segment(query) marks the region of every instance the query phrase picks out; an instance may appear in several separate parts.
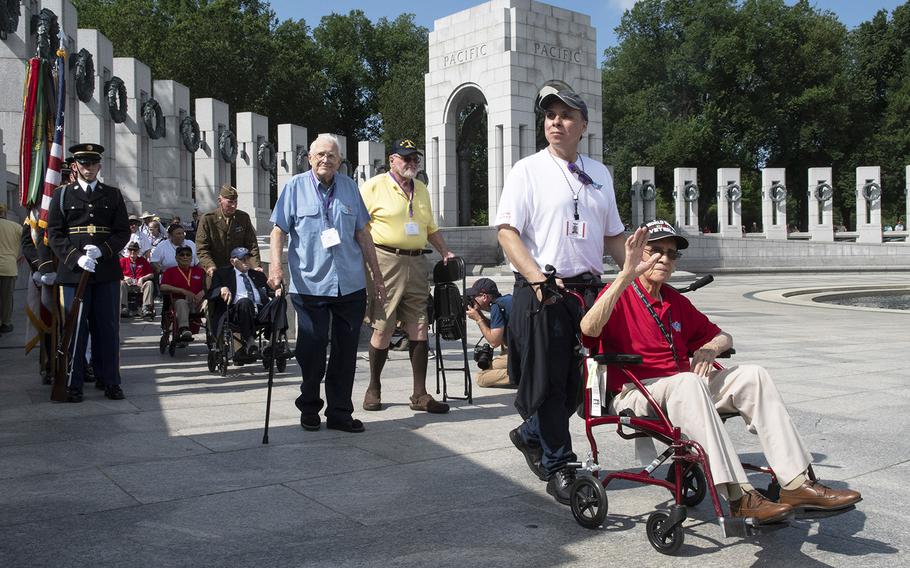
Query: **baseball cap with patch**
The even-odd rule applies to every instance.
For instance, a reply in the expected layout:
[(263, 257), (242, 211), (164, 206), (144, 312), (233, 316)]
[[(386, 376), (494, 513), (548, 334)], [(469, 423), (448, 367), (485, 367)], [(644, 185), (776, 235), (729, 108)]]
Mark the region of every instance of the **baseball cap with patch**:
[(550, 104), (559, 99), (569, 107), (580, 111), (584, 120), (588, 122), (588, 110), (586, 104), (577, 93), (567, 89), (563, 90), (559, 90), (549, 85), (542, 88), (538, 94), (537, 103), (537, 107), (542, 111), (546, 111)]
[(642, 224), (641, 227), (647, 228), (649, 232), (648, 242), (651, 242), (662, 239), (672, 237), (677, 241), (677, 249), (680, 250), (686, 249), (689, 245), (687, 239), (679, 234), (673, 225), (666, 221), (658, 219)]
[(415, 142), (410, 139), (398, 139), (393, 144), (390, 154), (396, 154), (400, 156), (407, 156), (416, 153), (422, 156), (423, 155), (419, 150)]

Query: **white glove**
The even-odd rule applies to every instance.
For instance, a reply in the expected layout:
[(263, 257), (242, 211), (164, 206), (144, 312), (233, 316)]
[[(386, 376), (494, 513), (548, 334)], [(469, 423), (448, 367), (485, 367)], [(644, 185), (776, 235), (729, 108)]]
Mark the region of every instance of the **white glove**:
[(89, 272), (94, 273), (96, 268), (97, 263), (96, 260), (87, 255), (84, 255), (79, 258), (77, 262), (78, 266)]
[(84, 250), (87, 256), (93, 259), (99, 259), (102, 255), (102, 251), (97, 246), (90, 244), (84, 246)]
[(46, 285), (53, 285), (56, 280), (56, 272), (52, 272), (41, 275), (41, 282)]
[(37, 271), (32, 273), (32, 278), (34, 282), (34, 283), (39, 285), (42, 284), (43, 280), (43, 276), (39, 271), (38, 273)]

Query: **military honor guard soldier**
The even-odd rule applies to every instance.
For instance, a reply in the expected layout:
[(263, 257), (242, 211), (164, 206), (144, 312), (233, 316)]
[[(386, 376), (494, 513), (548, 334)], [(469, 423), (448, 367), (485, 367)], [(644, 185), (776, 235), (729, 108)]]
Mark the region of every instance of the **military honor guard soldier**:
[(68, 383), (68, 402), (80, 402), (84, 399), (82, 389), (86, 370), (85, 358), (79, 355), (85, 353), (90, 332), (96, 380), (104, 387), (105, 397), (114, 400), (124, 399), (119, 372), (119, 325), (120, 281), (122, 277), (118, 255), (131, 237), (126, 207), (120, 190), (98, 181), (104, 147), (96, 144), (78, 144), (69, 148), (74, 160), (73, 168), (77, 175), (76, 181), (56, 189), (49, 210), (47, 232), (50, 246), (59, 260), (57, 271), (57, 283), (62, 286), (65, 311), (72, 305), (78, 283), (84, 271), (91, 272), (83, 298), (83, 317), (69, 351), (72, 365)]

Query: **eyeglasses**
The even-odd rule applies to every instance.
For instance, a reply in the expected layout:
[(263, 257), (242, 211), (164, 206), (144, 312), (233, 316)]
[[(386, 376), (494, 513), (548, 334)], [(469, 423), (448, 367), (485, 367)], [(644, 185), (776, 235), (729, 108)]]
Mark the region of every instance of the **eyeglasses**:
[(568, 166), (569, 171), (575, 174), (582, 183), (584, 185), (593, 185), (594, 183), (593, 179), (574, 163), (570, 162)]
[(682, 253), (673, 249), (665, 249), (658, 247), (646, 247), (645, 250), (650, 255), (664, 255), (670, 260), (676, 260), (684, 255)]
[(327, 161), (335, 161), (338, 157), (337, 155), (331, 152), (326, 152), (318, 152), (312, 155), (318, 162), (324, 159)]
[(405, 162), (409, 162), (418, 163), (420, 159), (420, 155), (416, 153), (405, 156), (398, 154), (395, 155), (400, 159)]
[(176, 257), (191, 257), (192, 255), (192, 253), (182, 252), (181, 253), (177, 253)]

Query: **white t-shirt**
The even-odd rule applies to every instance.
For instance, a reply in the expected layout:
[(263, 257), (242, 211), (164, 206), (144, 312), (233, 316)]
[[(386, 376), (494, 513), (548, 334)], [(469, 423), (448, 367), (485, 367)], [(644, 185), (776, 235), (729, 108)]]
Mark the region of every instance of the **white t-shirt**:
[[(166, 240), (162, 241), (152, 249), (150, 260), (153, 263), (158, 263), (162, 272), (170, 267), (177, 266), (176, 255), (176, 247), (168, 238)], [(192, 252), (192, 260), (191, 265), (194, 266), (198, 264), (198, 259), (196, 253), (196, 247), (193, 241), (184, 238), (182, 246), (187, 246), (191, 248)]]
[[(593, 185), (583, 186), (576, 175), (568, 171), (568, 162), (553, 155), (545, 148), (537, 153), (517, 162), (506, 178), (495, 221), (496, 226), (508, 225), (516, 229), (530, 254), (542, 269), (548, 264), (556, 268), (559, 277), (572, 277), (586, 272), (600, 274), (603, 270), (604, 237), (617, 235), (625, 230), (618, 213), (613, 187), (613, 181), (608, 169), (601, 163), (586, 156), (579, 156), (575, 164), (601, 186), (598, 190)], [(570, 221), (574, 220), (573, 192), (578, 193), (578, 210), (580, 221), (584, 222), (585, 239), (570, 238), (568, 234), (572, 229)]]

